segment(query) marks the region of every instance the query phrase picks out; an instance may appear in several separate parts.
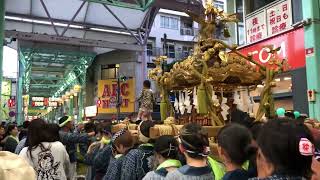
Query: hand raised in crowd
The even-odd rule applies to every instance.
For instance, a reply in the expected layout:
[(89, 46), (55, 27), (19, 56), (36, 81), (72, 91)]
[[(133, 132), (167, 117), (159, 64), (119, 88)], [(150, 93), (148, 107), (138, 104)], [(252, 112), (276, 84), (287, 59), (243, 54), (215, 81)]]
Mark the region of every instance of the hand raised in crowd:
[(87, 135), (91, 137), (95, 136), (95, 132), (94, 131), (86, 134), (89, 134)]

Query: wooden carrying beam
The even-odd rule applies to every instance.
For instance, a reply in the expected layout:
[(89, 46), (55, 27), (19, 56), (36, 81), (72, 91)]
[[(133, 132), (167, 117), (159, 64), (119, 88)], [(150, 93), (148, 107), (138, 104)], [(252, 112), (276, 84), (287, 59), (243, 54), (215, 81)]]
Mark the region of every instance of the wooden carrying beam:
[[(208, 134), (208, 136), (209, 138), (214, 137), (216, 137), (219, 131), (223, 126), (203, 126), (203, 127)], [(155, 125), (155, 127), (152, 127), (150, 130), (150, 137), (151, 139), (155, 139), (159, 137), (160, 135), (159, 127), (164, 126), (169, 126), (167, 125)], [(126, 124), (119, 124), (112, 126), (112, 133), (114, 133), (126, 127)], [(137, 125), (135, 124), (130, 124), (129, 126), (129, 130), (137, 130)], [(182, 128), (183, 125), (175, 125), (175, 126), (178, 130)]]
[[(216, 137), (219, 131), (223, 126), (203, 126), (203, 127), (208, 134), (209, 139), (210, 138), (212, 137)], [(150, 138), (155, 139), (159, 137), (160, 136), (159, 125), (155, 125), (157, 126), (151, 128), (150, 131)], [(178, 128), (178, 129), (182, 128), (183, 125), (176, 125), (174, 126)]]

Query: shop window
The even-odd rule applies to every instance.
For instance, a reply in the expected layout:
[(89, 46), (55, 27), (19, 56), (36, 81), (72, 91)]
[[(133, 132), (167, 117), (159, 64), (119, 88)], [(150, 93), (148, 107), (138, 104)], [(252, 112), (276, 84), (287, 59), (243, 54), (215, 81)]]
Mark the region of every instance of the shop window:
[(153, 54), (153, 45), (150, 43), (148, 43), (147, 46), (147, 54), (148, 56), (152, 56)]
[(238, 35), (237, 40), (238, 45), (244, 45), (245, 43), (245, 32), (243, 23), (238, 23), (237, 26), (238, 32), (237, 37)]
[(215, 1), (214, 2), (214, 6), (222, 10), (224, 10), (224, 2), (222, 1), (217, 1), (219, 0)]
[(160, 22), (160, 26), (161, 28), (172, 29), (178, 30), (178, 18), (171, 17), (165, 16), (160, 16), (161, 20)]
[(168, 57), (171, 58), (175, 58), (175, 46), (173, 45), (168, 45)]
[(254, 11), (275, 1), (277, 0), (246, 0), (247, 4), (246, 2), (248, 9), (247, 8), (248, 12), (247, 14), (248, 14)]
[(190, 47), (183, 46), (182, 51), (183, 57), (187, 57), (192, 53), (193, 49), (194, 48)]
[(117, 69), (115, 64), (110, 64), (112, 65), (103, 65), (101, 71), (101, 78), (102, 80), (109, 79), (113, 79), (117, 78), (117, 73), (118, 69)]

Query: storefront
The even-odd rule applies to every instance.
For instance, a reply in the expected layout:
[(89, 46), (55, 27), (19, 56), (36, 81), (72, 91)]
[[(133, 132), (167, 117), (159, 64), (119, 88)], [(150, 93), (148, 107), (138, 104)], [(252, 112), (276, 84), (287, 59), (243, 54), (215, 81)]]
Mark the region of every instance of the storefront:
[[(279, 58), (286, 59), (289, 66), (288, 70), (280, 75), (275, 79), (277, 86), (273, 90), (275, 100), (275, 104), (276, 108), (283, 107), (288, 110), (297, 110), (302, 113), (308, 113), (307, 90), (306, 70), (305, 66), (306, 60), (305, 56), (304, 39), (304, 33), (303, 28), (298, 28), (294, 29), (290, 29), (273, 37), (267, 38), (249, 45), (238, 48), (244, 54), (252, 54), (253, 59), (266, 66), (271, 57), (269, 53), (270, 49), (275, 49), (281, 47), (277, 54)], [(255, 101), (260, 102), (258, 96), (262, 90), (263, 84), (254, 91), (250, 92), (250, 96), (253, 96)]]

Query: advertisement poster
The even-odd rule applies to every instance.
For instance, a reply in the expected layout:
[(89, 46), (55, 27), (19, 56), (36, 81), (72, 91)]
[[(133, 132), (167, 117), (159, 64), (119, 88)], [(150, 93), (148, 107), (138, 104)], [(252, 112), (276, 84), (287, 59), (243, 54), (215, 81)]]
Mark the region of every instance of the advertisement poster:
[[(117, 111), (116, 107), (117, 101), (117, 79), (112, 79), (108, 80), (99, 80), (98, 83), (98, 98), (101, 102), (102, 103), (98, 105), (98, 113), (116, 113)], [(135, 79), (129, 79), (129, 80), (122, 82), (121, 82), (120, 86), (121, 100), (122, 102), (120, 110), (121, 113), (127, 113), (134, 112), (135, 110)]]

